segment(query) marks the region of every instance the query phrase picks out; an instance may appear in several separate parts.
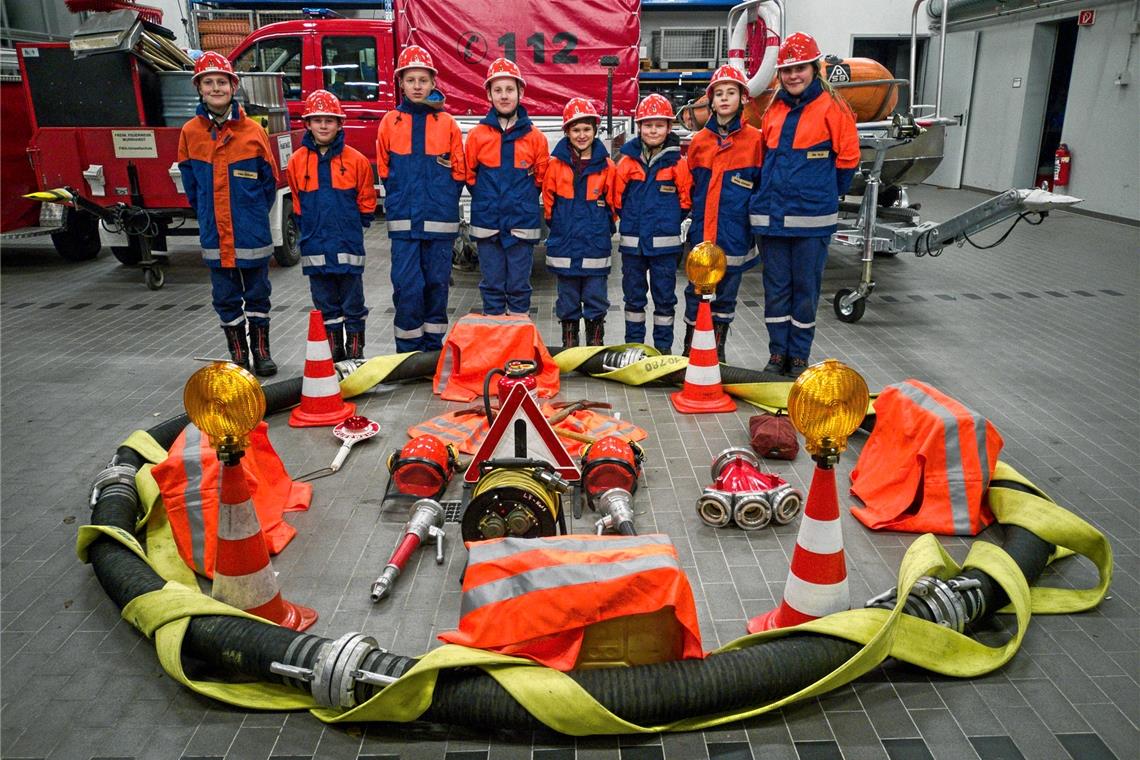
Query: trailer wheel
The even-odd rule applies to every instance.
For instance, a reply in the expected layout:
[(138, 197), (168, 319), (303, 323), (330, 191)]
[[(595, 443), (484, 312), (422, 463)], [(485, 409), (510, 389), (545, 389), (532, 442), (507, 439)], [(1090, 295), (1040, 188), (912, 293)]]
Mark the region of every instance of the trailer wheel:
[(77, 262), (91, 260), (97, 256), (101, 248), (99, 233), (99, 220), (93, 215), (70, 208), (64, 210), (64, 228), (51, 235), (53, 244), (58, 254), (68, 262)]
[(292, 267), (299, 263), (301, 257), (299, 228), (291, 208), (291, 203), (282, 200), (282, 229), (283, 245), (274, 247), (273, 256), (279, 266), (286, 267)]
[(860, 299), (845, 307), (842, 302), (844, 298), (852, 294), (854, 291), (850, 289), (841, 289), (836, 294), (833, 301), (833, 305), (836, 316), (841, 322), (848, 323), (854, 323), (859, 321), (865, 313), (866, 303), (865, 299)]
[(112, 246), (111, 251), (114, 257), (122, 264), (126, 266), (136, 266), (142, 261), (142, 253), (136, 238), (131, 235), (127, 246)]
[(146, 286), (149, 290), (156, 291), (163, 287), (165, 280), (165, 275), (164, 271), (161, 267), (155, 266), (145, 270), (144, 275), (144, 279)]

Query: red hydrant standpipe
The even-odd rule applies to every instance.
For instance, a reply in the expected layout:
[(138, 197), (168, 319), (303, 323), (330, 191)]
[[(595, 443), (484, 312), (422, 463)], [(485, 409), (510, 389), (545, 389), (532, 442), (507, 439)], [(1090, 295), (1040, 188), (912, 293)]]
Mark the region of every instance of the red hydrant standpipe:
[(436, 501), (424, 498), (413, 503), (411, 516), (404, 528), (404, 535), (398, 544), (381, 575), (372, 583), (370, 596), (373, 602), (377, 602), (389, 594), (392, 587), (415, 550), (423, 543), (434, 539), (436, 543), (436, 564), (442, 564), (444, 557), (444, 532), (442, 527), (444, 522), (444, 508)]
[(731, 447), (721, 452), (713, 461), (711, 469), (713, 485), (705, 488), (697, 503), (698, 514), (705, 523), (713, 527), (726, 527), (731, 520), (744, 530), (756, 530), (767, 526), (773, 519), (779, 524), (788, 524), (802, 511), (803, 495), (776, 474), (760, 472), (758, 458), (747, 448)]

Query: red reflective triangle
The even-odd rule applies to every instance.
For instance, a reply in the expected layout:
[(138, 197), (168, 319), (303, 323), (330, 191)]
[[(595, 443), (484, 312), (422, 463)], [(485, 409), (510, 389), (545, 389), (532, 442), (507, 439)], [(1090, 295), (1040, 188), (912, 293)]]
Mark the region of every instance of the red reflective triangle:
[(516, 457), (516, 422), (521, 420), (525, 439), (525, 457), (548, 461), (564, 479), (572, 481), (580, 480), (581, 475), (577, 465), (567, 452), (559, 437), (545, 417), (534, 398), (521, 384), (514, 386), (503, 403), (490, 428), (464, 475), (465, 482), (474, 483), (479, 479), (479, 465), (487, 459)]

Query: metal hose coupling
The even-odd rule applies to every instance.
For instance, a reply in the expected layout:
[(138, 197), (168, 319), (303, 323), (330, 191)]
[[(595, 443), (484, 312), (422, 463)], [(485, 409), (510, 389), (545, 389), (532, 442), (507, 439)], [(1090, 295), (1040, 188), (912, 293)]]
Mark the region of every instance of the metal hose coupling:
[(338, 382), (342, 381), (358, 369), (364, 364), (364, 360), (346, 359), (334, 364), (334, 369), (337, 376)]
[(137, 505), (138, 501), (138, 496), (135, 484), (135, 478), (139, 469), (132, 465), (119, 463), (119, 458), (117, 453), (109, 463), (95, 478), (93, 482), (90, 499), (90, 507), (94, 508), (104, 490), (110, 491), (114, 490), (122, 495), (130, 496)]
[(635, 363), (646, 357), (646, 353), (644, 349), (636, 346), (618, 350), (609, 350), (601, 352), (601, 358), (602, 368), (607, 371), (612, 371), (626, 367)]
[(366, 700), (375, 690), (366, 687), (384, 687), (398, 680), (400, 674), (379, 672), (396, 663), (395, 658), (382, 649), (374, 638), (358, 633), (349, 633), (333, 641), (324, 641), (310, 667), (274, 661), (270, 665), (270, 672), (306, 685), (316, 702), (323, 707), (349, 709)]
[[(908, 594), (903, 606), (904, 613), (942, 625), (963, 634), (967, 625), (982, 617), (987, 609), (980, 581), (962, 576), (944, 580), (931, 576), (922, 576), (915, 583)], [(871, 599), (864, 605), (868, 608), (893, 609), (897, 603), (899, 591), (896, 587)]]
[(635, 535), (635, 531), (633, 526), (634, 514), (632, 506), (632, 496), (629, 491), (621, 488), (612, 488), (603, 492), (595, 501), (597, 509), (603, 516), (595, 522), (597, 534), (601, 535), (607, 531), (615, 530), (627, 535)]

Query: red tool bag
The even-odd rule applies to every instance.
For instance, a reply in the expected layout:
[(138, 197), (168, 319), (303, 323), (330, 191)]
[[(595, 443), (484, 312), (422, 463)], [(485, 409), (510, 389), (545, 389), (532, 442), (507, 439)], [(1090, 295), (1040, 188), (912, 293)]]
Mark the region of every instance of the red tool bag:
[(749, 420), (749, 429), (751, 446), (756, 453), (763, 458), (787, 460), (794, 460), (798, 453), (799, 446), (796, 432), (787, 415), (766, 413), (752, 416)]

